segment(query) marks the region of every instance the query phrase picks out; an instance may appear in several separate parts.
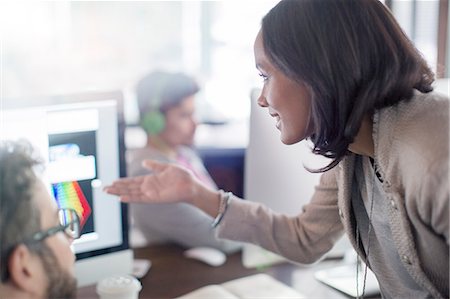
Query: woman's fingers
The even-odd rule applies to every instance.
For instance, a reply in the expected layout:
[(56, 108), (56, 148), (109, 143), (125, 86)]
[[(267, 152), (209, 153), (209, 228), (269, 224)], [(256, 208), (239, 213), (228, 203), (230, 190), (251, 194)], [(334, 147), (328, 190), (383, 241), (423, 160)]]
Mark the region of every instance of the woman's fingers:
[(158, 199), (158, 191), (153, 189), (158, 188), (154, 183), (154, 179), (155, 179), (153, 175), (148, 175), (144, 176), (126, 178), (122, 178), (115, 181), (110, 185), (105, 187), (104, 190), (106, 193), (118, 196), (122, 202), (152, 202)]
[(105, 189), (116, 188), (120, 189), (121, 188), (133, 188), (141, 185), (145, 178), (144, 176), (138, 176), (140, 177), (121, 178), (115, 181), (110, 185), (105, 187)]
[(103, 190), (109, 194), (119, 196), (122, 202), (168, 202), (173, 201), (178, 191), (176, 187), (178, 183), (179, 177), (176, 172), (170, 171), (172, 169), (169, 164), (156, 162), (151, 160), (145, 160), (143, 165), (152, 169), (153, 174), (135, 177), (121, 178), (115, 181), (110, 185), (105, 187)]
[(148, 202), (149, 198), (142, 192), (138, 189), (137, 190), (127, 189), (119, 189), (112, 187), (108, 187), (108, 188), (104, 190), (109, 194), (120, 196), (119, 197), (122, 202)]
[(119, 179), (115, 181), (110, 185), (105, 187), (104, 191), (110, 194), (112, 194), (120, 196), (124, 195), (131, 194), (141, 193), (140, 189), (143, 181), (144, 181), (144, 177), (142, 175), (141, 177), (123, 178)]
[(116, 195), (121, 197), (128, 196), (134, 198), (136, 198), (141, 197), (142, 199), (146, 195), (139, 190), (137, 190), (121, 188), (108, 187), (108, 188), (104, 190), (109, 194)]
[(119, 198), (121, 202), (129, 203), (136, 202), (134, 203), (144, 202), (148, 202), (147, 198), (143, 197), (145, 196), (141, 194), (141, 197), (137, 196), (124, 195), (119, 197)]

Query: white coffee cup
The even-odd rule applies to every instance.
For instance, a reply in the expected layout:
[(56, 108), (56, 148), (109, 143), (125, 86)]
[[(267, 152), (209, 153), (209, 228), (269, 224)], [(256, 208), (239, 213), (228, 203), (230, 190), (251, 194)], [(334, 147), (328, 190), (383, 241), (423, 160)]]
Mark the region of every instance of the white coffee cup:
[(98, 282), (96, 289), (97, 293), (100, 297), (100, 299), (138, 299), (138, 295), (142, 287), (141, 283), (134, 277), (129, 275), (116, 275), (103, 279)]

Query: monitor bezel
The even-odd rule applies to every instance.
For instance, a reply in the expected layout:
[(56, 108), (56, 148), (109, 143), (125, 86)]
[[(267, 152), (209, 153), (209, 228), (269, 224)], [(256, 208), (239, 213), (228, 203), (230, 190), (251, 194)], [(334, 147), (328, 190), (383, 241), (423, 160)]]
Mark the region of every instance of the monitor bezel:
[[(123, 92), (119, 90), (112, 91), (98, 91), (74, 93), (70, 94), (42, 96), (34, 96), (15, 98), (4, 99), (2, 102), (3, 109), (37, 108), (41, 107), (89, 102), (98, 102), (110, 100), (117, 100), (117, 118), (119, 165), (119, 177), (126, 177), (125, 142), (125, 132), (126, 126), (124, 112), (124, 99)], [(75, 253), (77, 261), (92, 257), (120, 251), (130, 249), (129, 245), (128, 208), (126, 204), (120, 202), (121, 211), (122, 233), (122, 244), (84, 252)]]

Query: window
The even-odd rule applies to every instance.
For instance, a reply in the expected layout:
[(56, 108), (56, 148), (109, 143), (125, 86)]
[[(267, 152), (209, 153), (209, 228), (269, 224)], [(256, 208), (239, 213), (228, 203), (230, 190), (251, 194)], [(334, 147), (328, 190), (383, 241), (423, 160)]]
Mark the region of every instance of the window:
[[(198, 78), (203, 88), (199, 98), (200, 118), (210, 122), (218, 122), (238, 120), (247, 121), (250, 111), (249, 98), (250, 88), (262, 85), (254, 67), (253, 42), (259, 28), (262, 16), (279, 0), (258, 0), (228, 1), (29, 1), (0, 1), (2, 96), (7, 97), (20, 97), (38, 95), (60, 94), (98, 90), (124, 89), (127, 93), (127, 120), (131, 123), (136, 122), (137, 112), (133, 100), (134, 85), (141, 76), (154, 69), (182, 70)], [(448, 0), (407, 1), (401, 0), (384, 0), (392, 9), (405, 31), (417, 45), (433, 68), (448, 76), (450, 70), (442, 71), (449, 59), (448, 22)]]
[(449, 60), (448, 58), (449, 44), (448, 31), (449, 33), (448, 21), (450, 12), (448, 0), (412, 0), (408, 1), (400, 0), (390, 0), (385, 2), (389, 6), (405, 32), (421, 52), (438, 77), (449, 77)]

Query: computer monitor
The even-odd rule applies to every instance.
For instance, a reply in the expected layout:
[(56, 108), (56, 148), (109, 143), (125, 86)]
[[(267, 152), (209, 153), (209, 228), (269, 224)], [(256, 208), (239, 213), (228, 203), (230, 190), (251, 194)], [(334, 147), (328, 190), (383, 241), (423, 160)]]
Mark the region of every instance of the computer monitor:
[(59, 207), (70, 207), (75, 209), (80, 216), (82, 227), (82, 236), (73, 242), (73, 249), (76, 255), (75, 273), (79, 286), (92, 284), (104, 277), (115, 274), (130, 274), (132, 269), (133, 256), (128, 244), (128, 223), (126, 205), (120, 203), (117, 198), (103, 192), (102, 187), (125, 175), (124, 144), (124, 125), (121, 92), (107, 92), (22, 99), (6, 99), (2, 102), (1, 133), (2, 139), (28, 139), (40, 153), (47, 163), (43, 181), (47, 184)]
[[(317, 169), (327, 165), (330, 161), (323, 157), (312, 153), (310, 146), (306, 141), (287, 146), (280, 141), (280, 133), (275, 126), (276, 121), (269, 115), (267, 110), (258, 106), (257, 99), (260, 93), (260, 89), (254, 89), (251, 94), (251, 109), (249, 133), (249, 143), (246, 151), (244, 181), (244, 198), (251, 201), (262, 203), (275, 211), (293, 216), (300, 213), (303, 205), (309, 202), (319, 181), (320, 174), (308, 172), (303, 165), (313, 169)], [(246, 244), (243, 249), (243, 265), (250, 268), (271, 264), (285, 260), (281, 257), (252, 244)], [(347, 237), (343, 237), (328, 254), (328, 257), (342, 257), (351, 247)]]

